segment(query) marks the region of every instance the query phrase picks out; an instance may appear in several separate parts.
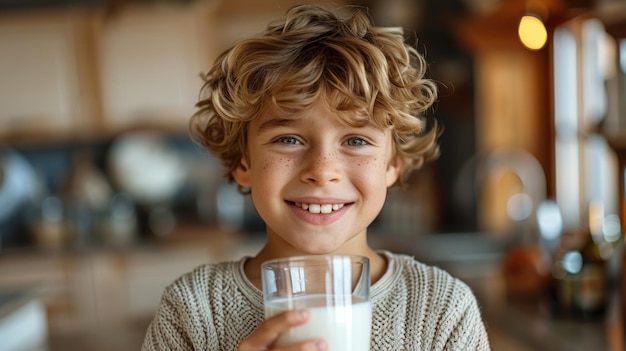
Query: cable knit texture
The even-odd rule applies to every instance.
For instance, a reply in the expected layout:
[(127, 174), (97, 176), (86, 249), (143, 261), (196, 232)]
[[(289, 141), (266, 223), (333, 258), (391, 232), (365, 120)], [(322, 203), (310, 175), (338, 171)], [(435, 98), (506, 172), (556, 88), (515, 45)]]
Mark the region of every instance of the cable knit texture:
[[(373, 307), (371, 350), (397, 351), (408, 350), (490, 350), (488, 338), (476, 299), (468, 286), (441, 269), (418, 262), (412, 256), (383, 252), (389, 263), (387, 271), (383, 277), (371, 287), (371, 299)], [(166, 289), (154, 319), (150, 324), (141, 351), (168, 350), (197, 350), (224, 351), (237, 350), (238, 344), (258, 327), (264, 319), (262, 293), (249, 282), (242, 271), (246, 257), (238, 261), (203, 265), (178, 279)]]

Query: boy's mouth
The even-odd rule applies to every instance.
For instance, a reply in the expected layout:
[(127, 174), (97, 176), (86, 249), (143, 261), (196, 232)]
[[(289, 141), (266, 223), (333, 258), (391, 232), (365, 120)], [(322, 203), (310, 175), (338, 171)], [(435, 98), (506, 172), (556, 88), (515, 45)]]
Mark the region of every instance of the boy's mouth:
[(322, 204), (310, 203), (312, 204), (306, 203), (294, 202), (295, 206), (299, 207), (311, 213), (318, 214), (320, 213), (325, 214), (341, 209), (344, 205), (343, 203), (339, 204)]

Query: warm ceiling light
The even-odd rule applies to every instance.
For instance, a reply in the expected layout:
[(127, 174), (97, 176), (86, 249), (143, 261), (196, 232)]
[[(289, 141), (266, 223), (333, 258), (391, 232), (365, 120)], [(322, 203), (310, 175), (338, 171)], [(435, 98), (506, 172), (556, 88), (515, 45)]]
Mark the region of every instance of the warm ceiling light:
[(518, 29), (518, 34), (520, 39), (524, 46), (531, 50), (538, 50), (542, 48), (547, 41), (547, 31), (543, 22), (540, 18), (535, 15), (526, 14), (521, 18)]

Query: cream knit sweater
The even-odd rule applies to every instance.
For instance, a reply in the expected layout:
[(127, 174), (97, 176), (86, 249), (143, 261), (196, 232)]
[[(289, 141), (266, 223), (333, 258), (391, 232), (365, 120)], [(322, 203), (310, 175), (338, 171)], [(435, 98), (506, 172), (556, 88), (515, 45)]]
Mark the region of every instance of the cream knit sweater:
[[(370, 293), (373, 309), (371, 341), (371, 350), (397, 351), (404, 350), (490, 350), (488, 338), (476, 299), (467, 285), (440, 269), (423, 264), (409, 256), (383, 251), (388, 261), (388, 270), (381, 279), (372, 285)], [(155, 317), (150, 325), (142, 347), (142, 351), (163, 350), (199, 350), (222, 351), (236, 350), (240, 342), (258, 327), (264, 317), (262, 293), (249, 282), (243, 272), (244, 258), (239, 261), (203, 265), (178, 279), (166, 289)]]

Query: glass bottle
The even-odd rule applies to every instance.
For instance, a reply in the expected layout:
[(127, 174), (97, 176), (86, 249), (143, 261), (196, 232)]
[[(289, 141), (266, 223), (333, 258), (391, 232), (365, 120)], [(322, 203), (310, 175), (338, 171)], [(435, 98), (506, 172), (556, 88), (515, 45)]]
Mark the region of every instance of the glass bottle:
[(603, 210), (602, 204), (597, 202), (590, 202), (588, 212), (589, 216), (579, 230), (563, 237), (571, 239), (567, 244), (561, 246), (561, 251), (557, 256), (553, 270), (553, 286), (556, 311), (561, 315), (581, 317), (587, 319), (603, 317), (609, 301), (609, 277), (607, 267), (607, 258), (602, 249), (602, 232)]
[(578, 311), (585, 317), (599, 316), (605, 312), (608, 301), (608, 285), (607, 262), (601, 251), (600, 242), (602, 239), (602, 229), (603, 211), (601, 203), (593, 202), (589, 204), (589, 219), (588, 226), (585, 227), (583, 245), (581, 249), (582, 259), (582, 266), (575, 302)]
[(572, 315), (574, 308), (573, 303), (574, 287), (575, 279), (582, 265), (582, 257), (576, 249), (575, 240), (577, 236), (573, 232), (567, 231), (561, 235), (561, 239), (553, 255), (553, 264), (551, 272), (551, 283), (549, 287), (553, 302), (553, 310), (558, 315)]

